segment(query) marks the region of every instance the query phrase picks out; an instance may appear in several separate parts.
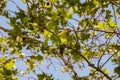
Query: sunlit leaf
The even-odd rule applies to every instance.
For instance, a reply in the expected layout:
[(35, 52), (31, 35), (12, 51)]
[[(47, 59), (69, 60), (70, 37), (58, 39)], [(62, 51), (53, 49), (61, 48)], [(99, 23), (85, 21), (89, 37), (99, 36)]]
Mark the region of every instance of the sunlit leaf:
[(103, 22), (99, 22), (97, 26), (95, 26), (95, 28), (100, 29), (104, 29), (105, 27), (105, 23)]
[(107, 69), (102, 70), (105, 72), (103, 73), (109, 74), (111, 72)]
[(44, 36), (47, 37), (45, 38), (50, 37), (51, 34), (52, 33), (47, 30), (44, 30)]
[(72, 16), (73, 15), (69, 12), (67, 12), (65, 16), (65, 20), (67, 20), (71, 18)]
[(3, 56), (5, 57), (0, 58), (0, 64), (1, 64), (7, 60), (7, 56)]
[(13, 60), (11, 60), (6, 63), (6, 68), (9, 69), (13, 68), (14, 66), (14, 62), (16, 61)]
[(67, 67), (62, 67), (61, 69), (62, 73), (65, 73), (67, 71)]
[(62, 44), (66, 44), (67, 42), (67, 38), (64, 38), (60, 37), (61, 43)]
[(28, 1), (26, 0), (21, 0), (25, 3)]
[(111, 28), (112, 27), (114, 27), (112, 28), (117, 27), (117, 23), (116, 25), (112, 20), (108, 20), (110, 21), (108, 22)]

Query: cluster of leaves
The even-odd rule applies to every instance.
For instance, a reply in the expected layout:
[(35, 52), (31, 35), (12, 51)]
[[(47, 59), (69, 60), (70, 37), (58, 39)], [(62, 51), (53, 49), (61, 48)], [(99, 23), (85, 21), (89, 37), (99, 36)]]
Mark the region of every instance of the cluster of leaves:
[[(38, 74), (36, 73), (35, 69), (38, 68), (36, 65), (41, 64), (44, 59), (51, 57), (55, 57), (53, 58), (59, 59), (63, 62), (61, 70), (64, 74), (64, 72), (69, 72), (72, 74), (72, 78), (75, 80), (86, 80), (95, 79), (100, 80), (107, 79), (111, 80), (120, 77), (120, 62), (119, 64), (120, 58), (119, 59), (120, 53), (120, 30), (117, 21), (118, 23), (120, 14), (120, 9), (119, 4), (113, 1), (107, 0), (86, 0), (82, 1), (78, 0), (22, 0), (25, 5), (27, 9), (28, 10), (24, 10), (19, 7), (19, 4), (17, 4), (12, 0), (6, 1), (2, 0), (0, 3), (0, 15), (1, 15), (5, 17), (10, 21), (8, 23), (11, 28), (12, 29), (7, 29), (5, 28), (0, 26), (0, 30), (1, 30), (7, 33), (7, 36), (4, 36), (1, 32), (0, 41), (0, 47), (1, 55), (3, 52), (3, 54), (0, 60), (0, 64), (2, 64), (0, 67), (0, 76), (1, 80), (7, 79), (8, 80), (17, 80), (18, 78), (13, 76), (15, 76), (19, 75), (19, 73), (18, 69), (14, 67), (17, 62), (18, 59), (20, 59), (25, 62), (25, 63), (27, 67), (26, 71), (23, 72), (25, 73), (20, 74), (22, 76), (28, 74), (32, 71), (36, 76), (37, 74), (38, 79), (44, 79), (53, 80), (52, 76), (48, 76), (46, 73)], [(90, 72), (91, 73), (86, 76), (80, 77), (74, 66), (74, 64), (78, 66), (80, 71), (84, 68), (87, 68), (83, 65), (87, 64), (90, 68)], [(110, 61), (114, 62), (113, 63), (117, 65), (115, 68), (113, 67), (115, 75), (109, 76), (109, 70), (105, 67), (104, 66)], [(18, 11), (13, 12), (13, 11), (5, 9), (5, 4), (10, 1), (17, 7)], [(30, 53), (32, 54), (23, 53), (24, 49), (32, 52)], [(106, 56), (109, 55), (104, 62), (102, 62), (102, 58)], [(96, 63), (93, 63), (95, 59)], [(9, 57), (7, 56), (5, 55), (9, 55)]]

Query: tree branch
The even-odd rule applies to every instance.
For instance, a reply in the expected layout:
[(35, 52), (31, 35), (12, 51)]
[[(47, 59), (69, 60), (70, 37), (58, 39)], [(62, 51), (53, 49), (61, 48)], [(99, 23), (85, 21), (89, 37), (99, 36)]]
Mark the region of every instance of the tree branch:
[[(42, 41), (29, 37), (24, 35), (20, 35), (20, 37), (32, 40), (33, 41), (35, 41), (39, 43), (42, 43)], [(9, 33), (11, 30), (4, 28), (1, 26), (0, 25), (0, 30), (4, 30), (2, 31), (7, 32)]]
[(118, 50), (116, 51), (118, 52), (116, 52), (109, 57), (104, 63), (101, 67), (104, 67), (105, 64), (116, 54), (120, 51), (120, 49)]
[(71, 62), (66, 61), (61, 54), (57, 51), (55, 51), (59, 54), (58, 55), (62, 60), (67, 67), (68, 65), (68, 69), (69, 67), (72, 71), (76, 79), (78, 78), (78, 75), (74, 69), (72, 64), (69, 63)]
[(10, 30), (6, 29), (1, 26), (0, 25), (0, 30), (3, 30), (5, 32), (10, 32)]
[(90, 63), (88, 59), (79, 52), (68, 46), (67, 45), (68, 48), (73, 50), (73, 51), (77, 53), (87, 62), (89, 66), (93, 68), (97, 71), (101, 73), (107, 78), (110, 80), (113, 80), (99, 68), (95, 66), (95, 65)]
[(115, 31), (107, 31), (103, 30), (91, 29), (88, 29), (84, 30), (80, 30), (77, 32), (88, 31), (90, 30), (95, 31), (107, 33), (113, 33), (117, 35), (120, 35), (120, 33), (119, 33)]

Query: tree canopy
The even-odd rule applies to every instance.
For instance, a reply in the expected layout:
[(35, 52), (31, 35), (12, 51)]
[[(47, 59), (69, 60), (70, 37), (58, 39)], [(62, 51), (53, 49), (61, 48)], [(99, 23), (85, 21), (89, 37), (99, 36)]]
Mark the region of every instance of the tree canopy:
[[(0, 0), (0, 16), (6, 18), (9, 27), (4, 26), (0, 26), (0, 80), (20, 80), (20, 77), (24, 77), (27, 75), (34, 74), (34, 76), (28, 77), (27, 76), (26, 80), (52, 80), (56, 79), (53, 74), (50, 74), (40, 68), (43, 63), (47, 62), (44, 66), (49, 70), (50, 66), (57, 68), (58, 65), (61, 66), (61, 71), (64, 76), (64, 73), (69, 73), (72, 80), (116, 80), (120, 78), (120, 19), (120, 0), (19, 0), (20, 3), (17, 3), (16, 0)], [(84, 69), (88, 69), (88, 74), (84, 76), (78, 74)], [(11, 9), (7, 7), (10, 3), (14, 6), (15, 10)], [(111, 70), (105, 65), (113, 64)], [(23, 66), (25, 68), (20, 70), (19, 66)], [(20, 2), (23, 6), (21, 8)]]

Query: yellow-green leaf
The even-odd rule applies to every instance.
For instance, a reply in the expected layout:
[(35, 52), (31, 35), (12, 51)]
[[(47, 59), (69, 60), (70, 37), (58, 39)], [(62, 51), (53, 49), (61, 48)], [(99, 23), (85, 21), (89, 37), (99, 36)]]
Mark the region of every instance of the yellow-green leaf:
[(72, 17), (72, 14), (70, 12), (66, 12), (65, 19), (66, 20), (67, 20)]
[(18, 36), (16, 38), (17, 43), (18, 42), (22, 42), (23, 41), (22, 37)]
[(111, 28), (112, 27), (117, 27), (117, 23), (116, 25), (112, 20), (108, 20), (110, 21), (108, 22)]
[(33, 26), (38, 26), (38, 23), (32, 23)]
[(67, 67), (62, 67), (61, 69), (62, 73), (65, 73), (67, 71)]
[(46, 37), (50, 37), (51, 34), (52, 33), (47, 30), (44, 30), (44, 36)]
[(47, 0), (52, 3), (57, 2), (57, 0)]
[(107, 69), (105, 69), (103, 70), (105, 74), (109, 74), (111, 72)]
[(95, 5), (99, 5), (99, 2), (97, 0), (93, 0), (93, 2)]
[(66, 44), (67, 42), (67, 38), (60, 37), (61, 44)]
[(0, 64), (1, 64), (6, 61), (7, 57), (8, 56), (3, 56), (5, 57), (0, 58)]
[(6, 68), (9, 69), (14, 67), (14, 60), (11, 60), (6, 63)]
[(28, 1), (26, 0), (21, 0), (25, 3)]
[(103, 23), (105, 22), (99, 22), (97, 26), (95, 27), (98, 29), (104, 29), (105, 24)]

